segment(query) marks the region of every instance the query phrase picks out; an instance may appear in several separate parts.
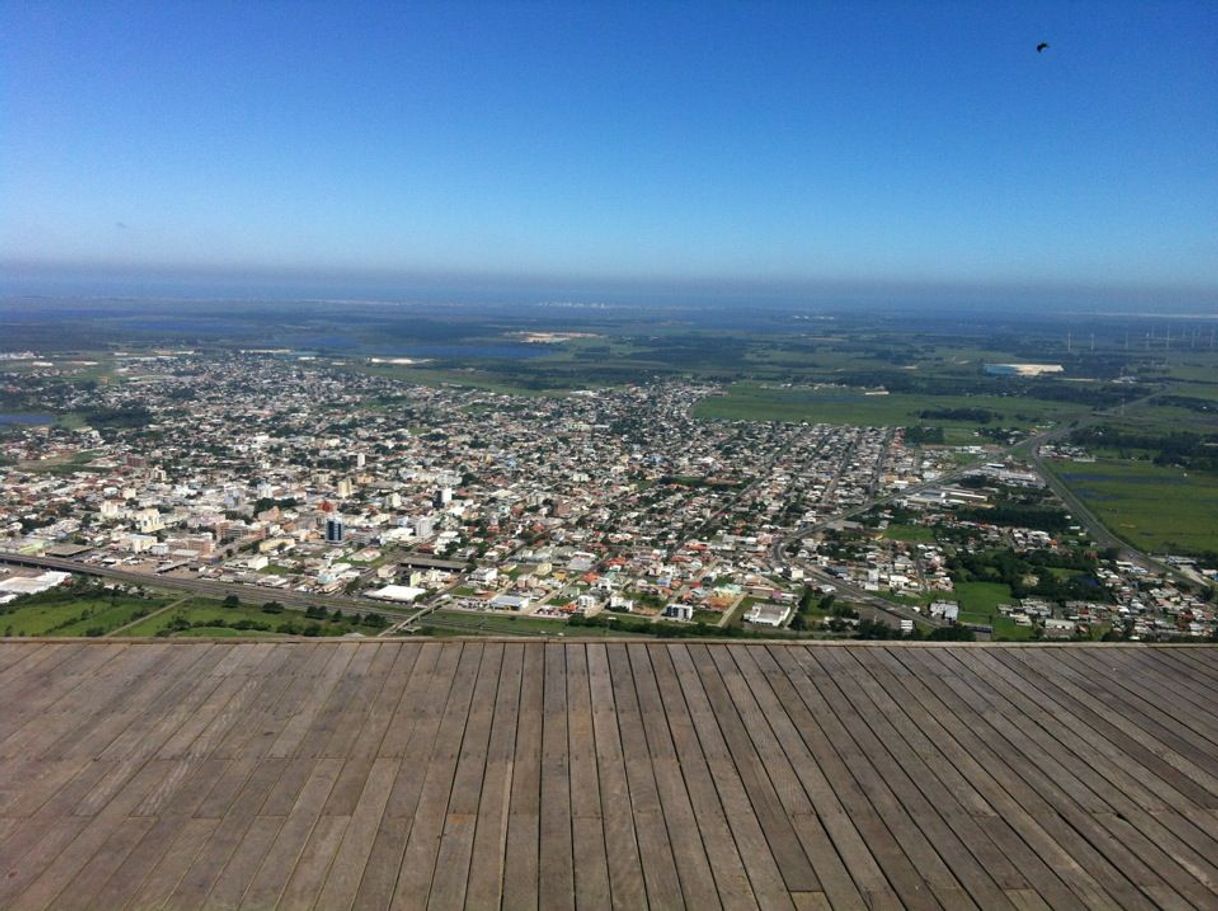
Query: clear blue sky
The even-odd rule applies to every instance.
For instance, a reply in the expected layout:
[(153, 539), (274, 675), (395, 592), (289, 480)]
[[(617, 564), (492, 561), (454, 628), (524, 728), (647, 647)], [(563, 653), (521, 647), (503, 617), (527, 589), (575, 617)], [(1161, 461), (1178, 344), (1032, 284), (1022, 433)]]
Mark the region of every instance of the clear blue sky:
[(37, 3), (0, 1), (0, 263), (98, 266), (455, 273), (677, 280), (1018, 283), (1218, 288), (1218, 3), (948, 3), (333, 3)]

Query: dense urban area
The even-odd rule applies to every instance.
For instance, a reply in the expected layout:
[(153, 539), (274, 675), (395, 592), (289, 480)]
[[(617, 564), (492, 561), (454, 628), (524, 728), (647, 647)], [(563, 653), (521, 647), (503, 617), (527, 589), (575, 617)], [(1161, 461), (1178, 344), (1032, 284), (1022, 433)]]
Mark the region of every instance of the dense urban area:
[(97, 373), (95, 361), (11, 351), (0, 365), (0, 386), (46, 415), (8, 415), (0, 437), (0, 631), (5, 635), (276, 635), (504, 634), (847, 637), (1193, 639), (1214, 637), (1213, 567), (1185, 556), (1136, 552), (1060, 497), (1054, 468), (1094, 462), (1095, 417), (1068, 426), (1050, 419), (952, 434), (924, 427), (705, 417), (708, 406), (731, 398), (729, 384), (685, 376), (527, 396), (380, 372), (379, 358), (323, 358), (282, 351), (207, 352), (162, 349), (115, 353), (112, 369)]

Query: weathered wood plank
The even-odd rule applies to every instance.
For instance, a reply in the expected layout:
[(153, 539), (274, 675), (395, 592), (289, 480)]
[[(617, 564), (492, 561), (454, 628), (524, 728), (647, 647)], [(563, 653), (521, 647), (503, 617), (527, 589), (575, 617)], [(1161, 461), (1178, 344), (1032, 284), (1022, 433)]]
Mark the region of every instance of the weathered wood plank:
[(0, 906), (6, 908), (415, 908), (685, 907), (772, 908), (1206, 908), (1218, 906), (1218, 728), (1210, 708), (1218, 695), (1218, 649), (755, 644), (740, 643), (403, 641), (372, 642), (0, 642)]

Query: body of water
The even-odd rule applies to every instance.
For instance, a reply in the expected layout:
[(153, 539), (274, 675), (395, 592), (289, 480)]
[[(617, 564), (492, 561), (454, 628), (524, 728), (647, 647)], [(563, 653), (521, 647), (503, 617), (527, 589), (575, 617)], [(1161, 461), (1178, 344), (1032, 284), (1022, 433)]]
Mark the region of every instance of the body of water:
[(55, 421), (55, 417), (51, 415), (41, 414), (28, 414), (20, 413), (8, 414), (0, 413), (0, 425), (20, 424), (41, 425), (51, 424)]

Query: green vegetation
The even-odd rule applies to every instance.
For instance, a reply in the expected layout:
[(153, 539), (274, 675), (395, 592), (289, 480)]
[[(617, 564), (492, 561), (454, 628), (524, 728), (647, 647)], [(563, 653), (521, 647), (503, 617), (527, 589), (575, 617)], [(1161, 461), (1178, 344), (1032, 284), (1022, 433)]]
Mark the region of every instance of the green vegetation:
[(97, 457), (97, 452), (90, 450), (75, 453), (65, 458), (53, 458), (37, 461), (20, 462), (18, 466), (23, 471), (61, 475), (71, 474), (80, 471), (102, 470), (88, 468), (88, 463)]
[[(123, 632), (123, 636), (144, 637), (190, 636), (264, 634), (323, 636), (337, 636), (352, 632), (374, 635), (385, 626), (385, 621), (377, 615), (361, 615), (342, 614), (338, 617), (322, 608), (311, 608), (306, 612), (284, 610), (281, 605), (274, 605), (279, 609), (238, 604), (233, 606), (203, 598), (194, 598), (156, 615), (150, 616)], [(228, 630), (223, 633), (213, 633), (218, 629)]]
[(1218, 475), (1196, 472), (1139, 461), (1102, 459), (1092, 463), (1070, 463), (1053, 467), (1059, 476), (1111, 531), (1142, 550), (1199, 555), (1218, 552)]
[(1083, 410), (1079, 405), (1066, 402), (1051, 402), (1022, 397), (912, 394), (867, 395), (862, 390), (836, 387), (824, 388), (802, 387), (785, 388), (750, 382), (738, 382), (731, 386), (726, 395), (707, 397), (694, 409), (695, 416), (705, 419), (802, 421), (879, 426), (918, 426), (924, 413), (956, 416), (935, 419), (937, 424), (959, 427), (976, 427), (992, 423), (1021, 428), (1046, 423)]
[(541, 617), (534, 617), (505, 612), (473, 612), (450, 610), (438, 610), (425, 617), (420, 624), (426, 629), (433, 628), (438, 632), (465, 635), (564, 635), (569, 627), (567, 621)]
[(928, 526), (894, 523), (888, 526), (883, 532), (883, 537), (892, 540), (919, 543), (929, 543), (935, 540), (934, 530)]
[(43, 593), (24, 597), (0, 608), (0, 630), (6, 636), (103, 636), (172, 602), (170, 597), (143, 597), (107, 590), (99, 585), (77, 583), (58, 587)]
[(949, 596), (960, 604), (960, 622), (990, 625), (997, 614), (997, 606), (1004, 603), (1009, 604), (1014, 600), (1009, 586), (1003, 583), (985, 582), (956, 582), (954, 592)]

